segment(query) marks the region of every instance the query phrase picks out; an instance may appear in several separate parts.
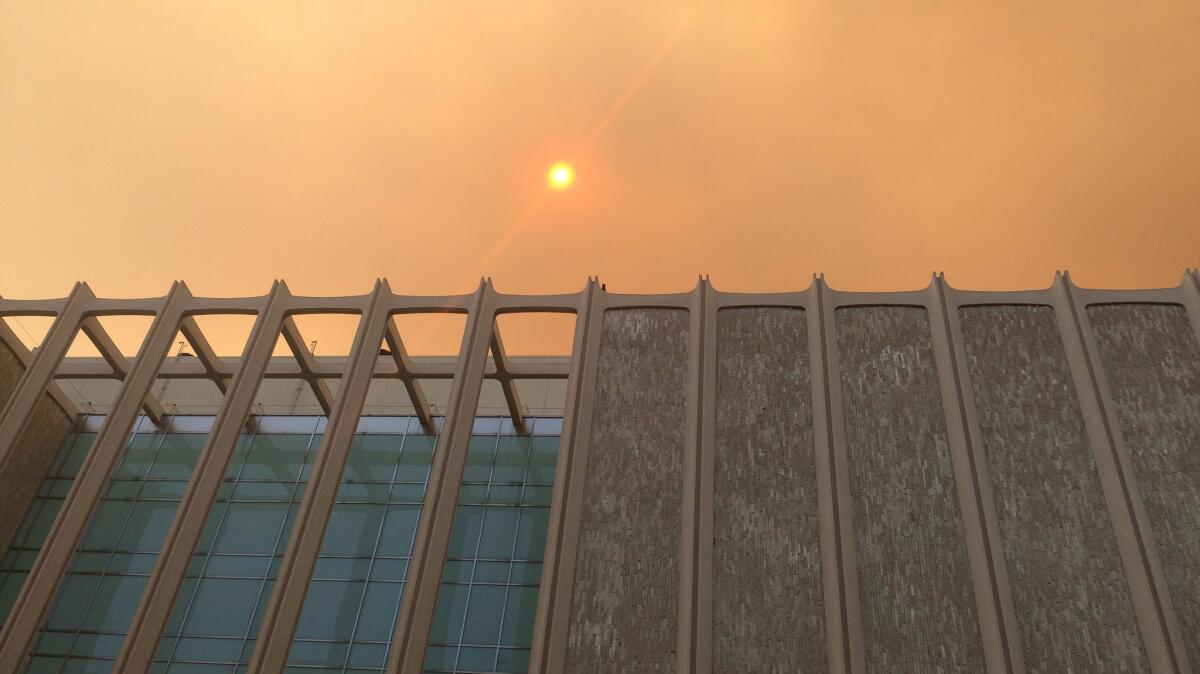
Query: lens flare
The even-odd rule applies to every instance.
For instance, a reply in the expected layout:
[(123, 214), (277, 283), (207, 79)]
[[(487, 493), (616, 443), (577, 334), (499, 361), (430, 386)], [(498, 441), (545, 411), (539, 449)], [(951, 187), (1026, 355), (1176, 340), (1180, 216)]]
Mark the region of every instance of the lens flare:
[(547, 176), (547, 181), (550, 188), (556, 190), (563, 190), (570, 186), (574, 181), (574, 171), (571, 166), (562, 162), (553, 165), (549, 170)]

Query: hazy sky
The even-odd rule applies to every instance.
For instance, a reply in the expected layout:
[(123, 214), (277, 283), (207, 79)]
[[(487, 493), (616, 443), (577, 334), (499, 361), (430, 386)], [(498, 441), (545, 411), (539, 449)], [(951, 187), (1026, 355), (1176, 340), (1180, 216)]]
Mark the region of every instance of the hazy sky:
[[(441, 293), (471, 290), (485, 273), (505, 292), (575, 291), (594, 273), (614, 291), (686, 291), (703, 272), (722, 290), (798, 290), (819, 270), (839, 290), (923, 288), (932, 270), (945, 270), (953, 286), (973, 288), (1044, 288), (1057, 268), (1068, 268), (1082, 285), (1124, 287), (1172, 286), (1200, 254), (1200, 2), (651, 3), (642, 1), (458, 3), (338, 2), (85, 3), (2, 1), (0, 11), (0, 294), (11, 297), (60, 296), (79, 278), (106, 296), (160, 295), (178, 277), (199, 294), (261, 294), (277, 276), (303, 294), (365, 293), (376, 276), (387, 276), (397, 292)], [(563, 192), (547, 192), (544, 172), (559, 159), (574, 163), (578, 182)]]

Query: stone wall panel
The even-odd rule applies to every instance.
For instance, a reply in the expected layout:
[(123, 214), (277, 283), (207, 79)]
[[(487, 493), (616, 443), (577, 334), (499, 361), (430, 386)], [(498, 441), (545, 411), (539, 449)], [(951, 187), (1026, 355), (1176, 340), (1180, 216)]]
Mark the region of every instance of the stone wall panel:
[(687, 311), (663, 309), (623, 309), (604, 312), (587, 471), (567, 648), (567, 670), (573, 674), (665, 674), (674, 672), (678, 617), (679, 566), (682, 496), (682, 467), (685, 442), (689, 319)]
[(1053, 309), (1049, 307), (1019, 306), (987, 306), (960, 309), (965, 350), (1000, 527), (1005, 558), (1028, 672), (1141, 672), (1147, 666), (1115, 537)]
[(717, 367), (713, 566), (713, 671), (718, 674), (816, 672), (825, 671), (826, 658), (810, 379), (805, 311), (775, 308), (722, 309), (717, 315)]

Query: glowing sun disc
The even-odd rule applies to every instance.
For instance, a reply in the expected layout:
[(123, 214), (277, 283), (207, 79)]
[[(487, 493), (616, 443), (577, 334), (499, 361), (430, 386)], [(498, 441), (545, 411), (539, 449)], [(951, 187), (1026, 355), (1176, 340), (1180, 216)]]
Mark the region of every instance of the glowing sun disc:
[(572, 167), (568, 164), (560, 162), (553, 165), (549, 170), (547, 174), (547, 181), (550, 188), (557, 190), (563, 190), (570, 186), (574, 180), (574, 172)]

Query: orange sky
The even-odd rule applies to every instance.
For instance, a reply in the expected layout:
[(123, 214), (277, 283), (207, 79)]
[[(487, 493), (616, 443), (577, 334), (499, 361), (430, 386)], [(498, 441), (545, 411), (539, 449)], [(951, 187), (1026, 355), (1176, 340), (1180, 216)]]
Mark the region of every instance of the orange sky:
[[(260, 294), (279, 276), (301, 294), (365, 293), (376, 276), (387, 276), (397, 292), (440, 293), (471, 290), (484, 272), (505, 292), (575, 291), (594, 273), (616, 291), (684, 291), (706, 272), (721, 290), (799, 289), (819, 270), (840, 290), (923, 288), (932, 270), (945, 270), (953, 286), (975, 288), (1044, 288), (1056, 268), (1069, 268), (1081, 285), (1124, 287), (1174, 285), (1200, 252), (1200, 2), (774, 3), (520, 2), (471, 4), (382, 2), (46, 3), (4, 0), (0, 7), (0, 293), (9, 297), (63, 296), (77, 278), (110, 296), (161, 295), (172, 278), (184, 278), (198, 295)], [(571, 190), (547, 193), (544, 171), (560, 158), (574, 160), (578, 180)]]

